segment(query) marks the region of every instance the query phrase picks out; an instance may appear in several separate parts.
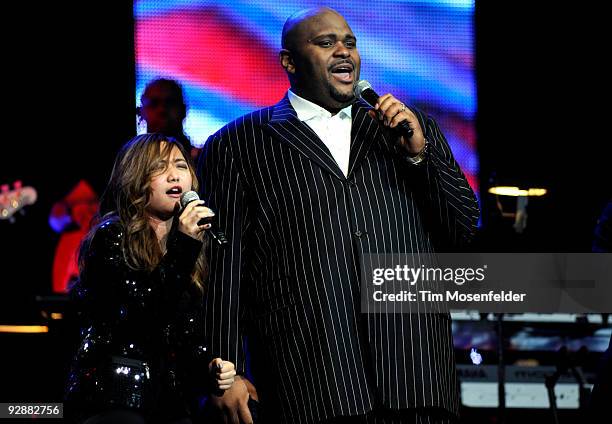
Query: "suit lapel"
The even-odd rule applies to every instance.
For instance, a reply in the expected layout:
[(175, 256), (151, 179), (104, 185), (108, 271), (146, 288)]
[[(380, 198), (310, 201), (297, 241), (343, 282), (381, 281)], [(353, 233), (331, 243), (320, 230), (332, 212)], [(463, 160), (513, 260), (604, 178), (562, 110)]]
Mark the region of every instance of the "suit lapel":
[(377, 136), (381, 133), (379, 124), (368, 115), (367, 111), (372, 108), (364, 102), (360, 100), (352, 106), (352, 118), (351, 141), (349, 165), (349, 177), (360, 164), (376, 141)]
[(270, 130), (271, 134), (285, 142), (300, 153), (316, 163), (324, 170), (330, 173), (340, 180), (346, 179), (330, 152), (323, 142), (309, 126), (300, 121), (287, 96), (285, 96), (278, 104), (273, 107), (272, 115), (270, 121), (263, 127)]

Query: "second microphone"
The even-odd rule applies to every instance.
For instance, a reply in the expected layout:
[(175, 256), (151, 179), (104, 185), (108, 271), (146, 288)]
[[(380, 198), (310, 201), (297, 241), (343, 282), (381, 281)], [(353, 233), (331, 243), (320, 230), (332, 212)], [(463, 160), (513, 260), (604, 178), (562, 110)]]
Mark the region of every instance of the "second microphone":
[[(180, 198), (180, 203), (181, 209), (184, 209), (189, 203), (193, 201), (200, 200), (198, 193), (194, 191), (187, 191), (182, 194)], [(211, 228), (206, 230), (211, 237), (220, 245), (224, 245), (228, 243), (228, 241), (225, 235), (222, 231)], [(198, 223), (198, 225), (203, 225), (211, 222), (212, 218), (202, 218)]]

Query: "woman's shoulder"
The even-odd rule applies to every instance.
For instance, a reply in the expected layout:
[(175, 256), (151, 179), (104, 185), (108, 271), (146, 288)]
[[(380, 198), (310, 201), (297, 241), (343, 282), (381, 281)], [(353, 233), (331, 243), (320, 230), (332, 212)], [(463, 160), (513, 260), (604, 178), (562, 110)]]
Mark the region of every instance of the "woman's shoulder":
[(117, 217), (110, 217), (104, 219), (98, 224), (96, 229), (94, 238), (99, 239), (112, 241), (113, 240), (120, 240), (123, 236), (124, 232), (124, 228)]
[(122, 244), (122, 239), (124, 236), (125, 230), (118, 218), (112, 217), (103, 218), (95, 227), (91, 235), (89, 236), (89, 240), (84, 243), (85, 251), (90, 255), (97, 252), (110, 250), (114, 251), (120, 249)]

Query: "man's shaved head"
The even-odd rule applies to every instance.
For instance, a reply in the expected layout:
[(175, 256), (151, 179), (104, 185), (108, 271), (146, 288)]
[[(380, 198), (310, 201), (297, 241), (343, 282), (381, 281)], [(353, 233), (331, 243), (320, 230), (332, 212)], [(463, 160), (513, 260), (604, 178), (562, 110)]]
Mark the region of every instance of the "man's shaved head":
[(356, 44), (356, 38), (344, 17), (334, 10), (326, 7), (318, 7), (300, 11), (290, 16), (284, 24), (282, 35), (282, 48), (279, 54), (281, 65), (286, 71), (294, 93), (334, 113), (354, 102), (353, 86), (359, 75), (360, 59)]
[(288, 18), (283, 26), (281, 44), (282, 48), (290, 50), (295, 47), (296, 40), (300, 32), (306, 22), (312, 19), (316, 19), (322, 15), (327, 13), (331, 13), (336, 15), (342, 17), (337, 11), (327, 7), (318, 7), (316, 8), (305, 9), (295, 13)]

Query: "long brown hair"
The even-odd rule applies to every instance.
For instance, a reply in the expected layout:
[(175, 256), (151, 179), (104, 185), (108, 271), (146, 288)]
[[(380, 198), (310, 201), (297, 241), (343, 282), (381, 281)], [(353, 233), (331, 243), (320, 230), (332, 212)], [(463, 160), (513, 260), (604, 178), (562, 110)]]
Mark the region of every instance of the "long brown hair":
[[(146, 210), (151, 198), (151, 176), (160, 170), (156, 166), (160, 158), (167, 158), (175, 145), (180, 150), (188, 164), (192, 179), (192, 189), (198, 191), (198, 182), (191, 157), (181, 144), (173, 138), (156, 133), (137, 135), (122, 147), (116, 158), (108, 185), (102, 197), (97, 223), (85, 238), (81, 246), (79, 257), (79, 268), (82, 276), (85, 268), (85, 258), (92, 240), (99, 226), (109, 220), (115, 220), (120, 223), (125, 232), (122, 242), (123, 253), (127, 264), (131, 269), (152, 271), (159, 263), (163, 255), (156, 235), (149, 222)], [(204, 284), (208, 270), (203, 250), (199, 256), (191, 276), (194, 283), (200, 293), (204, 293)]]

